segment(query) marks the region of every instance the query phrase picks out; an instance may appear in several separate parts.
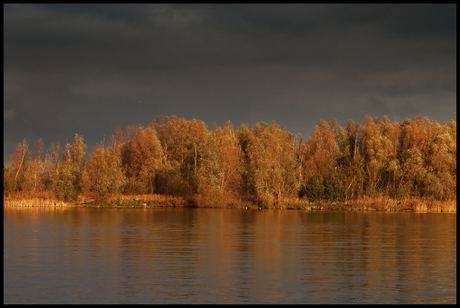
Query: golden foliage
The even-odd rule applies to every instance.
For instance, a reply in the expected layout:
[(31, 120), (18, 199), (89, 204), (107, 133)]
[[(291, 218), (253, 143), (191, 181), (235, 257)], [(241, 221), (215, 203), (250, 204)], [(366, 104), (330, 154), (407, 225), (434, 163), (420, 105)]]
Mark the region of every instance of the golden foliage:
[[(75, 134), (73, 145), (67, 143), (62, 154), (60, 146), (52, 144), (42, 161), (43, 141), (37, 140), (33, 155), (26, 140), (18, 145), (8, 164), (4, 164), (4, 202), (6, 206), (63, 206), (68, 203), (57, 203), (55, 199), (73, 199), (74, 204), (82, 203), (81, 198), (92, 198), (96, 200), (93, 204), (108, 206), (105, 202), (123, 202), (128, 199), (151, 204), (178, 206), (222, 207), (249, 202), (266, 207), (379, 210), (384, 211), (408, 210), (413, 211), (456, 212), (457, 165), (456, 124), (454, 120), (442, 124), (420, 117), (391, 122), (385, 115), (380, 121), (367, 115), (361, 125), (349, 119), (346, 128), (339, 127), (334, 117), (330, 123), (321, 119), (315, 129), (314, 134), (303, 143), (282, 126), (272, 123), (259, 122), (250, 130), (244, 123), (235, 132), (230, 120), (220, 129), (216, 124), (212, 131), (208, 131), (206, 124), (201, 120), (159, 116), (145, 129), (140, 126), (128, 126), (125, 133), (118, 127), (109, 146), (100, 144), (87, 156), (83, 137)], [(312, 205), (302, 198), (310, 193), (317, 175), (325, 180), (318, 185), (316, 202)], [(342, 201), (333, 204), (323, 200)]]

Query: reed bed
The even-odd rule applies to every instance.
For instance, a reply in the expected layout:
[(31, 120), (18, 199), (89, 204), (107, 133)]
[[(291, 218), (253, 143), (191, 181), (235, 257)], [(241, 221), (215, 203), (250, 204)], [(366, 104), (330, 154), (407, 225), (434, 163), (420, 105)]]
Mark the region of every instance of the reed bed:
[[(252, 202), (249, 200), (236, 200), (228, 197), (223, 203), (215, 202), (194, 202), (194, 206), (203, 207), (253, 208), (286, 209), (327, 210), (351, 210), (374, 211), (400, 211), (457, 213), (457, 199), (444, 201), (416, 198), (393, 199), (386, 196), (378, 196), (373, 198), (365, 197), (354, 200), (349, 200), (345, 202), (329, 202), (324, 200), (317, 202), (310, 202), (306, 199), (292, 198), (284, 198), (278, 202), (268, 205), (264, 205)], [(37, 207), (50, 207), (61, 208), (75, 206), (132, 207), (181, 207), (190, 206), (190, 200), (184, 198), (158, 194), (126, 195), (119, 194), (113, 195), (105, 202), (97, 202), (94, 200), (86, 200), (81, 194), (76, 202), (67, 202), (56, 200), (50, 192), (41, 192), (39, 193), (14, 193), (4, 194), (3, 201), (4, 207), (26, 208)]]
[(303, 199), (295, 198), (291, 198), (285, 197), (280, 200), (276, 202), (275, 201), (274, 207), (270, 206), (270, 208), (284, 209), (314, 209), (316, 208), (318, 209), (322, 206), (318, 203), (312, 203), (307, 200), (308, 199), (302, 198)]
[(414, 211), (419, 212), (445, 212), (456, 213), (457, 211), (457, 204), (456, 200), (448, 200), (444, 201), (434, 200), (421, 200), (425, 202), (417, 203), (414, 206)]
[(349, 200), (345, 202), (331, 202), (324, 200), (316, 202), (310, 202), (306, 199), (290, 198), (284, 198), (273, 206), (269, 206), (269, 208), (290, 209), (301, 209), (324, 210), (350, 210), (373, 211), (401, 211), (424, 212), (435, 212), (456, 213), (457, 209), (457, 204), (456, 200), (442, 200), (444, 201), (415, 198), (394, 199), (386, 196), (379, 196), (375, 197), (365, 197), (354, 200)]
[(386, 196), (379, 196), (374, 198), (366, 197), (355, 200), (351, 200), (347, 202), (353, 209), (362, 210), (393, 211), (402, 211), (425, 212), (445, 212), (456, 213), (457, 209), (457, 204), (456, 200), (444, 200), (444, 201), (415, 198), (393, 199)]
[(67, 202), (61, 201), (54, 199), (50, 193), (46, 192), (41, 192), (39, 193), (29, 193), (23, 194), (25, 193), (8, 194), (3, 196), (3, 201), (4, 207), (15, 207), (19, 208), (34, 207), (68, 207), (73, 205)]
[(163, 206), (182, 207), (187, 205), (187, 202), (181, 197), (176, 197), (168, 195), (154, 194), (129, 195), (124, 195), (120, 194), (118, 195), (113, 195), (108, 199), (108, 203), (115, 205), (119, 204), (120, 205), (129, 205), (133, 203), (138, 204), (142, 204), (146, 206), (152, 206), (150, 205), (159, 206)]

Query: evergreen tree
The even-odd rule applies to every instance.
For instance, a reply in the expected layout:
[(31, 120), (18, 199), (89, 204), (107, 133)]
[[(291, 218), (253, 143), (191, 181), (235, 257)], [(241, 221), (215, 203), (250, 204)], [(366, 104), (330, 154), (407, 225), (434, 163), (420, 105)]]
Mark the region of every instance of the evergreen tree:
[(306, 187), (305, 189), (305, 193), (309, 201), (314, 202), (319, 201), (323, 199), (325, 187), (324, 186), (324, 182), (322, 177), (319, 173), (318, 175), (314, 176), (312, 180), (310, 182)]

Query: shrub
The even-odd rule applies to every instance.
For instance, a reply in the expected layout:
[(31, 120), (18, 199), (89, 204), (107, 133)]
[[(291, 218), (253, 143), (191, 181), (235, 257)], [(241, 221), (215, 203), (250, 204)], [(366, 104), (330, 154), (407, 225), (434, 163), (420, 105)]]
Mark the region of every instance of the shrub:
[(345, 197), (345, 186), (344, 182), (340, 176), (339, 174), (335, 173), (334, 175), (323, 183), (324, 187), (323, 199), (326, 199), (330, 201), (344, 201)]
[(306, 187), (305, 189), (305, 193), (307, 197), (310, 201), (318, 201), (322, 199), (323, 197), (324, 191), (325, 189), (322, 176), (320, 175), (316, 175), (312, 180)]

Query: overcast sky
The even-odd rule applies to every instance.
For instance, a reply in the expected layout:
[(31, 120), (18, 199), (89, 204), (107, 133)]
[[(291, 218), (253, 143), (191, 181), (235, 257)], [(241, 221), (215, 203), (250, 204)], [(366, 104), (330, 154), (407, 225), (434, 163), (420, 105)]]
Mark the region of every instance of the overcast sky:
[(134, 124), (147, 125), (160, 114), (203, 120), (211, 130), (213, 122), (222, 127), (228, 119), (237, 127), (244, 123), (252, 126), (258, 122), (275, 120), (293, 133), (300, 133), (308, 139), (321, 118), (329, 121), (335, 116), (342, 127), (350, 118), (361, 124), (366, 114), (400, 120), (421, 115), (442, 123), (456, 117), (456, 5), (146, 5), (21, 5), (5, 4), (4, 9), (4, 162), (14, 152), (16, 145), (26, 138), (31, 146), (41, 137), (47, 150), (51, 143), (72, 141), (75, 134), (83, 135), (89, 150), (105, 137), (107, 141), (116, 128)]

